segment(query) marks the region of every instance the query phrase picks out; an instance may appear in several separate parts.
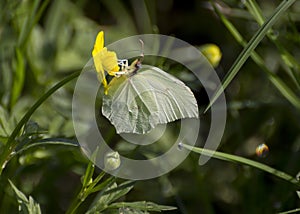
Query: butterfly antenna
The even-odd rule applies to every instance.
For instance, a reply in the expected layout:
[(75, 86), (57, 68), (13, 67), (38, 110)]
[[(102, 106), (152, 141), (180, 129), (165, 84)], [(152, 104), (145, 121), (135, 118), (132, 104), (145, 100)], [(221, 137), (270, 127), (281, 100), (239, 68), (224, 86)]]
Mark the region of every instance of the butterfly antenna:
[(141, 53), (139, 61), (141, 62), (143, 60), (144, 56), (144, 44), (143, 40), (139, 39), (139, 40), (141, 44)]

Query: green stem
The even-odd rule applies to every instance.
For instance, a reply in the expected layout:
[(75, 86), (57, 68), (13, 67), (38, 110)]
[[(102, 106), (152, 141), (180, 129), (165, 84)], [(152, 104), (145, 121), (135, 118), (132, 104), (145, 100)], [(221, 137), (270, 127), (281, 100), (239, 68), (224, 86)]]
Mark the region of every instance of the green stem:
[(82, 203), (84, 200), (83, 198), (83, 200), (80, 198), (79, 197), (80, 194), (84, 194), (84, 193), (80, 191), (80, 192), (75, 199), (74, 199), (66, 213), (67, 214), (74, 214), (78, 208)]
[(37, 141), (33, 143), (23, 147), (20, 149), (16, 151), (15, 151), (14, 155), (17, 155), (22, 153), (29, 149), (36, 147), (43, 146), (52, 145), (65, 146), (69, 146), (78, 147), (79, 145), (78, 143), (74, 141), (74, 142), (67, 140), (63, 138), (62, 139), (56, 138), (50, 138), (48, 139), (43, 139), (39, 141)]
[(74, 214), (78, 208), (85, 200), (92, 192), (93, 194), (93, 189), (103, 177), (105, 174), (105, 172), (101, 172), (93, 181), (93, 182), (89, 184), (89, 183), (83, 184), (83, 185), (80, 191), (74, 199), (69, 207), (69, 208), (66, 213), (67, 214)]
[(191, 146), (186, 144), (182, 144), (182, 148), (183, 147), (189, 150), (197, 153), (200, 154), (208, 156), (212, 156), (214, 158), (227, 161), (238, 163), (256, 168), (269, 173), (277, 177), (295, 185), (300, 188), (300, 183), (297, 179), (290, 175), (286, 173), (273, 168), (269, 166), (249, 159), (242, 157), (225, 153), (215, 151)]
[[(251, 54), (251, 57), (256, 64), (264, 71), (271, 82), (284, 97), (292, 104), (297, 108), (300, 109), (300, 101), (297, 95), (279, 78), (276, 74), (272, 72), (266, 67), (265, 63), (261, 57), (254, 50)], [(238, 31), (233, 25), (218, 9), (214, 4), (213, 6), (215, 10), (215, 11), (225, 26), (232, 35), (241, 46), (246, 47), (247, 44), (246, 41)]]
[[(300, 81), (299, 76), (295, 71), (295, 69), (299, 69), (299, 65), (296, 59), (288, 52), (284, 46), (278, 39), (275, 35), (274, 37), (274, 33), (271, 28), (268, 34), (267, 32), (267, 34), (268, 38), (274, 43), (280, 53), (280, 55), (282, 59), (285, 63), (287, 67), (285, 68), (287, 73), (290, 77), (299, 90), (300, 88)], [(249, 0), (245, 2), (245, 4), (249, 12), (257, 22), (260, 26), (264, 23), (265, 19), (261, 10), (255, 0)]]
[(43, 96), (39, 98), (36, 102), (26, 113), (23, 117), (18, 123), (12, 133), (9, 137), (6, 143), (2, 149), (0, 157), (0, 177), (7, 163), (11, 158), (13, 156), (14, 152), (15, 149), (18, 144), (18, 142), (16, 139), (19, 133), (22, 128), (28, 121), (32, 115), (44, 101), (60, 88), (70, 81), (74, 79), (80, 75), (81, 71), (78, 71), (73, 73), (61, 81), (59, 82), (46, 92)]
[(296, 0), (285, 0), (281, 2), (281, 3), (276, 9), (274, 12), (268, 19), (260, 28), (251, 39), (243, 50), (239, 55), (232, 66), (231, 67), (224, 79), (221, 86), (218, 88), (215, 94), (209, 104), (205, 110), (205, 112), (209, 109), (227, 87), (236, 75), (253, 51), (268, 32), (271, 28), (283, 14)]
[(300, 212), (300, 208), (297, 208), (297, 209), (286, 211), (278, 213), (279, 214), (285, 214), (298, 213)]

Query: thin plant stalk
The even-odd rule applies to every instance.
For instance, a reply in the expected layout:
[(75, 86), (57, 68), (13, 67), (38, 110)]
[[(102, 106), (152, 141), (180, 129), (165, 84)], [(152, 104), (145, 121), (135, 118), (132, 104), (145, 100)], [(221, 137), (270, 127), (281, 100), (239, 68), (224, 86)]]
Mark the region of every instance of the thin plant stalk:
[[(300, 99), (277, 75), (269, 70), (266, 66), (263, 60), (256, 52), (256, 51), (251, 52), (251, 57), (253, 60), (265, 73), (271, 82), (284, 97), (292, 104), (297, 108), (300, 109)], [(216, 13), (218, 15), (225, 26), (232, 35), (241, 46), (246, 47), (247, 44), (246, 41), (234, 26), (218, 9), (215, 5), (213, 5)]]
[(247, 165), (257, 169), (259, 169), (266, 172), (271, 174), (274, 176), (284, 180), (292, 184), (297, 186), (299, 189), (300, 185), (300, 182), (294, 177), (286, 173), (273, 168), (267, 165), (242, 157), (235, 155), (225, 153), (211, 150), (197, 147), (194, 147), (186, 144), (182, 144), (182, 147), (199, 154), (204, 155), (211, 156), (214, 158), (231, 162), (243, 164), (241, 165)]
[(0, 177), (8, 161), (10, 160), (14, 153), (14, 151), (18, 144), (18, 142), (16, 139), (22, 128), (28, 121), (32, 115), (39, 107), (46, 100), (55, 92), (60, 88), (66, 84), (80, 75), (81, 71), (78, 71), (73, 73), (64, 79), (59, 82), (50, 89), (36, 101), (36, 102), (26, 113), (23, 117), (18, 123), (13, 131), (9, 137), (5, 145), (4, 145), (0, 154)]
[(240, 70), (243, 65), (257, 46), (266, 35), (270, 29), (284, 13), (296, 0), (284, 0), (286, 1), (282, 1), (280, 5), (278, 6), (274, 12), (259, 29), (251, 39), (243, 50), (239, 55), (230, 69), (222, 82), (222, 85), (220, 85), (212, 99), (205, 110), (205, 112), (209, 109), (231, 82)]
[[(274, 36), (274, 33), (271, 28), (269, 32), (267, 35), (270, 40), (274, 43), (278, 50), (282, 59), (286, 66), (286, 71), (291, 78), (294, 83), (297, 87), (299, 90), (300, 88), (300, 80), (299, 76), (295, 71), (295, 70), (299, 70), (300, 66), (296, 59), (287, 51), (283, 44), (280, 43), (277, 36)], [(258, 5), (255, 0), (249, 0), (244, 2), (247, 8), (250, 13), (260, 26), (264, 23), (265, 19), (263, 15), (263, 13)]]

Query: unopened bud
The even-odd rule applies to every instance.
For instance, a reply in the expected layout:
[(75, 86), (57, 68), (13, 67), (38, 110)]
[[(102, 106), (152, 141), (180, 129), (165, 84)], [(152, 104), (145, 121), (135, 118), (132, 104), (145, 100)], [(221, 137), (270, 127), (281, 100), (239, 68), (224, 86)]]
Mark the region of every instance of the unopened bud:
[(207, 44), (200, 46), (200, 50), (203, 55), (204, 55), (214, 68), (217, 67), (221, 59), (222, 55), (220, 48), (217, 45), (213, 44)]
[(105, 156), (104, 165), (106, 170), (107, 170), (111, 171), (116, 169), (120, 166), (121, 162), (119, 153), (117, 152), (108, 152)]

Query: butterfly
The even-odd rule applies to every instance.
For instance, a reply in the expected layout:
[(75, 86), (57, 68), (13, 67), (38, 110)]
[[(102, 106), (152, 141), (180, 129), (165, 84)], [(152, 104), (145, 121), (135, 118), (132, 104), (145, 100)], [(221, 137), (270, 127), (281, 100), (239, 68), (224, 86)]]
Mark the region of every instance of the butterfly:
[[(98, 33), (93, 52), (94, 64), (100, 80), (104, 86), (106, 96), (103, 97), (102, 114), (114, 125), (117, 133), (129, 133), (144, 134), (149, 132), (159, 124), (165, 124), (179, 119), (188, 118), (198, 118), (198, 107), (197, 102), (191, 90), (185, 84), (175, 77), (156, 67), (142, 64), (144, 57), (143, 49), (145, 44), (140, 40), (142, 46), (140, 56), (130, 64), (127, 59), (118, 59), (116, 53), (112, 51), (108, 51), (104, 46), (103, 32)], [(108, 85), (105, 76), (105, 70), (109, 75), (114, 76)]]
[(102, 114), (114, 125), (117, 133), (127, 133), (144, 134), (148, 133), (159, 124), (165, 124), (179, 119), (190, 118), (198, 118), (198, 107), (197, 102), (192, 92), (185, 84), (175, 77), (154, 66), (145, 65), (141, 66), (141, 60), (137, 59), (129, 66), (125, 65), (125, 69), (120, 71), (120, 77), (114, 77), (109, 84), (109, 90), (107, 96), (103, 96)]

